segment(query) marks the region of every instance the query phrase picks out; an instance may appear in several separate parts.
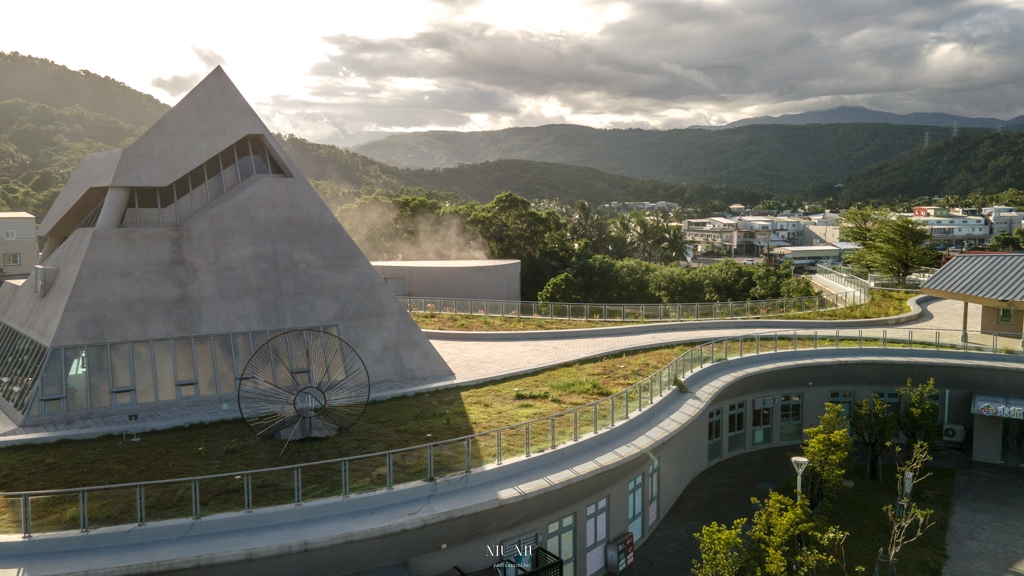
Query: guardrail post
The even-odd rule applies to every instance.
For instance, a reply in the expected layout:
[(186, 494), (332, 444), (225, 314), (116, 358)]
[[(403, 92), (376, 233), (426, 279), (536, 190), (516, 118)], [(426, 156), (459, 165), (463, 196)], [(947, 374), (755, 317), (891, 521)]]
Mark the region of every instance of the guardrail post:
[(755, 337), (755, 354), (758, 355), (760, 354), (760, 334), (756, 334)]
[(80, 527), (80, 532), (86, 532), (89, 530), (88, 509), (88, 497), (86, 491), (83, 490), (79, 492), (79, 505)]
[(530, 423), (525, 423), (525, 456), (530, 458), (531, 454), (531, 427)]
[(713, 340), (711, 343), (711, 363), (715, 363), (715, 343)]
[(32, 537), (31, 530), (31, 501), (29, 496), (24, 495), (20, 497), (22, 524), (22, 530), (23, 538), (27, 539)]
[[(303, 500), (302, 487), (302, 481), (301, 468), (297, 467), (293, 469), (293, 479), (295, 502), (296, 506), (301, 505)], [(390, 488), (390, 453), (386, 456), (387, 466), (387, 483)]]
[(578, 409), (573, 410), (573, 434), (574, 442), (577, 442), (579, 439), (579, 428), (578, 413)]
[[(427, 446), (427, 477), (428, 481), (434, 479), (434, 445), (432, 444)], [(500, 437), (500, 431), (499, 434)]]
[(141, 526), (145, 524), (145, 494), (144, 485), (137, 485), (136, 490), (137, 512), (137, 525)]
[(593, 406), (593, 434), (597, 434), (599, 429), (598, 420), (598, 416), (599, 412), (598, 408), (598, 404), (595, 402)]
[(349, 461), (345, 459), (342, 463), (342, 497), (348, 497), (350, 489), (349, 466)]
[(913, 343), (912, 330), (908, 330), (908, 349), (912, 349), (913, 347)]
[(997, 350), (997, 337), (996, 333), (992, 333), (992, 351), (994, 354)]
[(251, 474), (244, 474), (242, 479), (243, 483), (244, 510), (247, 514), (253, 511), (253, 498), (252, 479)]
[(739, 338), (739, 355), (741, 359), (743, 356), (743, 338), (741, 335)]
[(200, 506), (199, 485), (198, 480), (191, 480), (192, 504), (192, 519), (199, 519), (201, 512)]
[(610, 398), (611, 403), (610, 408), (611, 419), (610, 426), (614, 428), (615, 422), (615, 395), (612, 395)]
[(882, 340), (882, 348), (886, 348), (887, 346), (887, 330), (883, 329)]
[(553, 449), (557, 446), (556, 425), (556, 420), (554, 416), (551, 419), (551, 449)]
[(776, 331), (774, 334), (774, 352), (778, 352), (778, 334)]
[(813, 348), (816, 349), (818, 348), (818, 331), (814, 329), (813, 340)]
[(724, 343), (724, 359), (727, 360), (729, 359), (729, 341), (727, 338)]
[(386, 454), (386, 486), (387, 490), (391, 490), (394, 486), (393, 463), (393, 453), (390, 452)]
[(465, 469), (467, 473), (471, 471), (472, 465), (472, 437), (465, 439), (465, 447), (466, 465)]
[(502, 432), (500, 429), (497, 433), (496, 448), (496, 465), (502, 465), (502, 450), (503, 446), (502, 437)]
[(863, 348), (863, 330), (859, 328), (858, 333), (858, 348)]
[(837, 329), (835, 338), (836, 344), (836, 348), (840, 348), (840, 331), (841, 330)]

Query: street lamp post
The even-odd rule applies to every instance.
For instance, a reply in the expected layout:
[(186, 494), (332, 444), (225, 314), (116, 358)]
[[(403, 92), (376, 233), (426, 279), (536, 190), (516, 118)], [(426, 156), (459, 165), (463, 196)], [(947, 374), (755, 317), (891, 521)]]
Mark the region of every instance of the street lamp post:
[(802, 474), (809, 462), (807, 458), (800, 456), (792, 456), (791, 461), (797, 473), (797, 502), (800, 502), (802, 493)]

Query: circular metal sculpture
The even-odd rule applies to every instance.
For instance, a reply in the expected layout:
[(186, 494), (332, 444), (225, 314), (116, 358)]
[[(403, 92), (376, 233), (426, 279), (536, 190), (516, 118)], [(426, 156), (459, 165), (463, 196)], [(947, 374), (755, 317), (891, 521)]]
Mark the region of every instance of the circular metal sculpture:
[(304, 329), (285, 332), (270, 339), (253, 353), (239, 379), (238, 394), (239, 411), (250, 428), (257, 436), (289, 440), (332, 436), (356, 423), (364, 411), (369, 398), (370, 384), (365, 365), (353, 348), (333, 334), (317, 330)]

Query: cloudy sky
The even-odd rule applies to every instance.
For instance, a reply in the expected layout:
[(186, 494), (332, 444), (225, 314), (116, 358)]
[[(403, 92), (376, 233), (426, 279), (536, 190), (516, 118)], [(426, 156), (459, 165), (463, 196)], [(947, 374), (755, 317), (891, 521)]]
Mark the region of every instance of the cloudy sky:
[(22, 2), (5, 4), (0, 49), (48, 58), (65, 65), (111, 76), (172, 105), (211, 68), (220, 63), (272, 128), (316, 140), (350, 145), (363, 133), (436, 129), (479, 130), (569, 122), (599, 127), (671, 128), (730, 122), (741, 118), (858, 105), (897, 113), (932, 112), (1011, 118), (1024, 112), (1024, 0), (785, 0), (640, 2), (529, 0), (423, 0), (226, 2), (120, 3), (96, 2)]

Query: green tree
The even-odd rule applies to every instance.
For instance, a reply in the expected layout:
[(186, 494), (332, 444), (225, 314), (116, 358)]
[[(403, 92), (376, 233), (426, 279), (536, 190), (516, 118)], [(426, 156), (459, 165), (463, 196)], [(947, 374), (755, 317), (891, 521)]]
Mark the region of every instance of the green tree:
[(931, 233), (924, 224), (905, 217), (881, 220), (871, 229), (861, 249), (850, 254), (850, 261), (854, 264), (872, 271), (879, 271), (898, 277), (902, 286), (906, 279), (917, 267), (936, 265), (940, 255), (927, 245)]
[[(994, 251), (1020, 251), (1022, 247), (1021, 239), (1016, 234), (1011, 236), (1004, 231), (1001, 231), (1000, 233), (994, 236), (987, 248)], [(1024, 228), (1020, 228), (1019, 230), (1024, 230)]]
[(553, 277), (538, 294), (538, 301), (543, 302), (583, 302), (584, 298), (580, 290), (579, 284), (571, 273), (565, 272)]
[(843, 213), (840, 223), (840, 238), (844, 241), (857, 243), (863, 246), (868, 242), (872, 231), (879, 222), (887, 219), (887, 212), (871, 207), (851, 207)]
[(736, 519), (731, 528), (713, 521), (710, 525), (702, 527), (702, 531), (693, 535), (699, 543), (700, 553), (700, 560), (693, 560), (692, 575), (697, 576), (738, 576), (744, 568), (745, 552), (743, 537), (743, 528), (748, 519)]
[(703, 282), (705, 289), (704, 300), (709, 302), (746, 300), (753, 285), (751, 278), (752, 272), (741, 267), (733, 259), (726, 259), (716, 264), (697, 268), (696, 272)]
[(841, 486), (845, 475), (848, 458), (853, 443), (849, 433), (847, 420), (843, 415), (843, 407), (837, 404), (825, 403), (825, 413), (819, 418), (819, 425), (804, 430), (807, 439), (801, 447), (803, 454), (809, 461), (805, 473), (807, 498), (811, 509), (817, 509), (827, 492), (833, 492)]
[(913, 445), (919, 442), (925, 442), (930, 446), (940, 438), (939, 405), (933, 401), (933, 396), (937, 395), (934, 377), (926, 382), (915, 385), (912, 379), (908, 379), (906, 385), (898, 389), (900, 402), (897, 414), (897, 423), (900, 430), (907, 439), (908, 444)]
[(873, 395), (871, 400), (865, 400), (853, 411), (851, 423), (855, 433), (868, 450), (868, 460), (867, 477), (872, 480), (881, 480), (881, 456), (890, 443), (897, 430), (897, 419), (896, 414), (890, 413), (884, 400), (877, 395)]
[(786, 496), (770, 491), (768, 498), (762, 502), (752, 497), (752, 503), (759, 508), (754, 515), (751, 527), (748, 533), (747, 558), (753, 574), (763, 574), (768, 576), (801, 575), (814, 573), (818, 569), (837, 563), (837, 559), (830, 552), (836, 537), (845, 538), (845, 534), (814, 519), (807, 502), (802, 500), (798, 503)]

